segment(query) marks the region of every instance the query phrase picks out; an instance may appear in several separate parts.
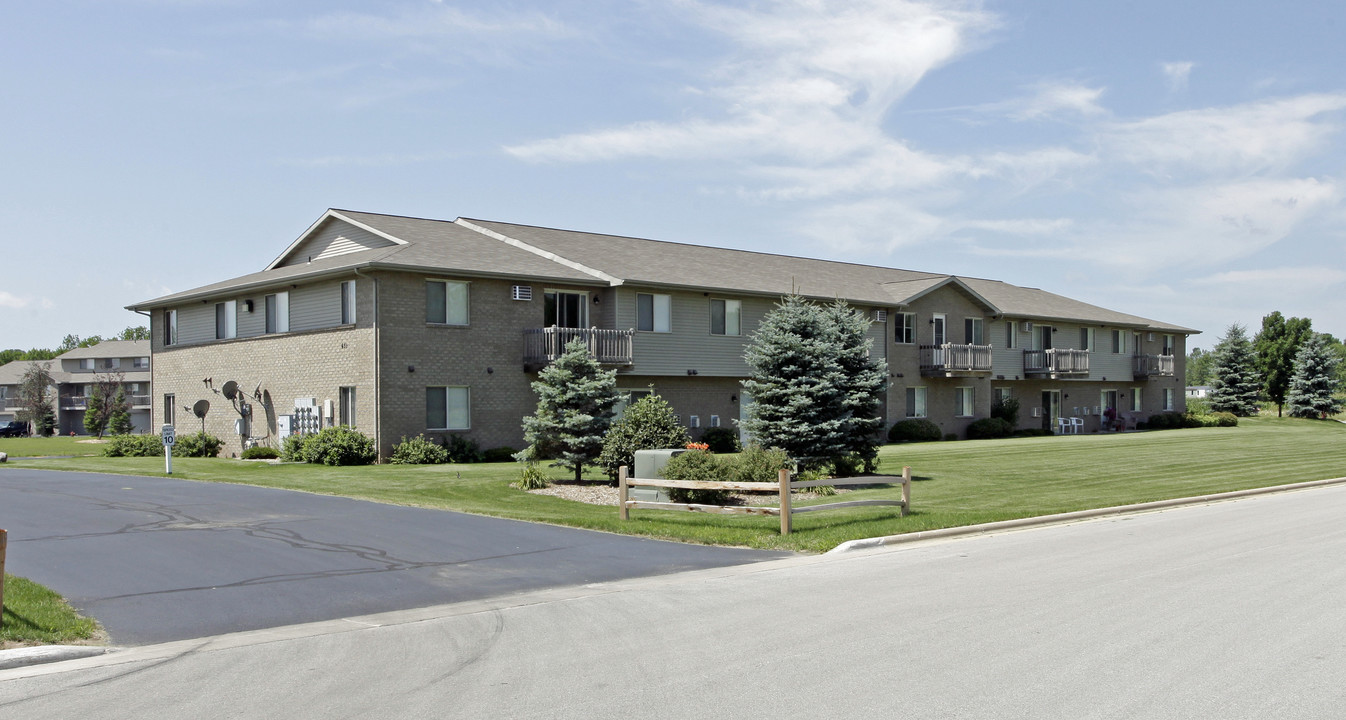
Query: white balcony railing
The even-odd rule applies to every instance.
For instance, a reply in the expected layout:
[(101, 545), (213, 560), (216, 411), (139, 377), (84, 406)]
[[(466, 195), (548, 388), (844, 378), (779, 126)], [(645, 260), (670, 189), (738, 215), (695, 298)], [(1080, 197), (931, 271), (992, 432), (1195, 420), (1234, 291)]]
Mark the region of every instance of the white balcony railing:
[(1151, 377), (1156, 376), (1169, 377), (1174, 375), (1175, 369), (1173, 355), (1162, 355), (1142, 354), (1134, 356), (1134, 376), (1139, 377)]
[(1087, 375), (1090, 370), (1090, 352), (1081, 350), (1061, 349), (1050, 349), (1046, 350), (1024, 350), (1024, 373), (1029, 374), (1076, 375)]
[(533, 328), (524, 331), (524, 362), (526, 366), (545, 365), (555, 360), (562, 354), (569, 343), (577, 339), (583, 341), (591, 354), (602, 364), (615, 365), (630, 365), (633, 361), (633, 330), (621, 330), (590, 328), (569, 328), (554, 326), (546, 328)]
[(992, 368), (992, 348), (988, 345), (962, 345), (945, 343), (941, 345), (920, 345), (921, 372), (928, 374), (957, 373), (989, 373)]

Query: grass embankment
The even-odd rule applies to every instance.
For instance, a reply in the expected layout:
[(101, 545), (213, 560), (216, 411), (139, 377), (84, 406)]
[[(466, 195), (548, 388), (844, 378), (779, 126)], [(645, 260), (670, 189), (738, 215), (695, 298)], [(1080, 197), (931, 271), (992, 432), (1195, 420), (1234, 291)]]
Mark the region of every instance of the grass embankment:
[[(795, 516), (793, 535), (779, 536), (777, 518), (730, 516), (636, 510), (628, 523), (618, 520), (616, 507), (596, 506), (522, 492), (508, 486), (519, 472), (516, 464), (413, 466), (388, 465), (354, 468), (175, 458), (175, 477), (299, 490), (692, 542), (818, 552), (828, 550), (846, 540), (1346, 476), (1346, 426), (1333, 422), (1263, 417), (1242, 420), (1240, 427), (1179, 430), (1113, 435), (1091, 435), (893, 445), (882, 447), (880, 472), (898, 474), (904, 464), (913, 467), (913, 514), (901, 519), (891, 508), (857, 508)], [(162, 458), (18, 459), (19, 467), (163, 476)], [(896, 485), (856, 490), (843, 499), (897, 498)], [(552, 470), (553, 478), (565, 477), (564, 471)]]
[(4, 598), (3, 621), (0, 625), (0, 648), (32, 644), (61, 644), (84, 643), (101, 640), (102, 632), (96, 621), (80, 616), (57, 593), (24, 578), (6, 574), (4, 578)]
[(54, 436), (56, 437), (0, 438), (0, 452), (5, 452), (11, 457), (89, 456), (101, 455), (103, 445), (86, 436), (71, 437), (67, 436)]

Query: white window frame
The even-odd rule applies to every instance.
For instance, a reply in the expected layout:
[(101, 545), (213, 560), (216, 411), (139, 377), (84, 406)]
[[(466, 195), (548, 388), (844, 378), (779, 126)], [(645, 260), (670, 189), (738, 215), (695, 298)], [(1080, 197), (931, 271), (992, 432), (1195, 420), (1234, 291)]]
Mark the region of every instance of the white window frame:
[(955, 417), (965, 418), (974, 416), (975, 412), (975, 386), (959, 386), (955, 388)]
[(969, 345), (986, 345), (985, 338), (985, 330), (984, 319), (980, 317), (965, 317), (965, 342)]
[(1175, 355), (1176, 353), (1175, 334), (1163, 334), (1163, 343), (1162, 354), (1167, 355)]
[(589, 313), (590, 293), (586, 291), (565, 290), (550, 288), (544, 288), (544, 322), (548, 322), (546, 316), (546, 306), (549, 296), (555, 310), (556, 317), (551, 318), (550, 325), (565, 327), (560, 325), (561, 315), (560, 296), (565, 295), (580, 296), (577, 308), (582, 317), (577, 320), (578, 324), (572, 327), (585, 328), (589, 326)]
[(163, 396), (163, 413), (162, 424), (175, 425), (175, 413), (176, 409), (175, 400), (175, 394), (166, 392)]
[[(427, 292), (425, 318), (427, 324), (465, 327), (470, 324), (470, 282), (429, 278), (425, 280)], [(433, 319), (430, 315), (429, 287), (436, 284), (443, 286), (444, 300), (444, 319)], [(458, 313), (454, 311), (453, 295), (451, 289), (459, 290), (461, 297), (461, 307)]]
[[(237, 338), (237, 300), (229, 300), (215, 304), (215, 339), (220, 340)], [(223, 310), (223, 327), (221, 327), (221, 314)]]
[(288, 291), (266, 295), (264, 299), (264, 322), (265, 334), (289, 332), (289, 312)]
[(1081, 327), (1080, 350), (1088, 351), (1092, 352), (1096, 351), (1096, 340), (1095, 329), (1090, 327)]
[[(645, 293), (637, 293), (636, 313), (637, 317), (636, 331), (660, 333), (671, 333), (671, 295), (667, 294)], [(644, 298), (649, 298), (650, 313), (648, 326), (643, 315), (642, 303)]]
[(148, 369), (150, 366), (150, 357), (137, 357), (133, 359), (133, 369)]
[(1174, 411), (1174, 393), (1172, 388), (1163, 388), (1163, 411)]
[(107, 370), (116, 370), (120, 369), (120, 358), (104, 358), (102, 362), (102, 369)]
[[(442, 386), (426, 386), (427, 399), (426, 416), (427, 430), (471, 430), (471, 394), (469, 386), (440, 385)], [(444, 425), (438, 427), (434, 426), (429, 415), (429, 399), (431, 392), (436, 390), (442, 391), (444, 399)], [(454, 419), (449, 400), (449, 390), (461, 390), (464, 402), (464, 406), (461, 413), (463, 421), (460, 425), (455, 425)]]
[(906, 388), (906, 401), (905, 418), (924, 418), (928, 416), (928, 406), (927, 402), (928, 396), (927, 388), (924, 386), (914, 386)]
[(356, 427), (357, 389), (355, 386), (340, 386), (338, 394), (338, 424), (354, 428)]
[[(741, 300), (720, 298), (711, 298), (710, 303), (710, 334), (718, 336), (742, 336), (742, 305)], [(720, 332), (716, 332), (715, 319), (715, 309), (716, 303), (722, 303), (724, 307), (723, 315), (724, 319), (724, 326)]]
[(1127, 332), (1121, 329), (1112, 329), (1111, 334), (1112, 350), (1113, 354), (1126, 354), (1126, 342)]
[(693, 415), (689, 415), (688, 427), (694, 429), (700, 428), (700, 419), (699, 415), (691, 414)]
[(1009, 349), (1013, 349), (1017, 348), (1019, 344), (1018, 337), (1018, 328), (1015, 321), (1010, 320), (1006, 322), (1007, 331), (1006, 334), (1006, 347)]
[(340, 286), (340, 324), (345, 325), (357, 323), (356, 306), (356, 283), (353, 279), (348, 281), (343, 281)]
[(1142, 412), (1142, 387), (1132, 387), (1131, 390), (1132, 394), (1131, 411), (1134, 412)]
[(948, 343), (947, 330), (947, 316), (943, 313), (932, 314), (932, 345), (939, 346)]
[(81, 358), (79, 361), (79, 370), (87, 370), (91, 371), (95, 369), (95, 358)]
[(917, 314), (913, 312), (896, 312), (894, 323), (895, 328), (894, 335), (894, 342), (897, 344), (916, 344), (917, 339), (916, 326)]
[(709, 427), (716, 428), (721, 427), (721, 421), (720, 416), (716, 414), (711, 414), (709, 422)]
[(178, 344), (177, 310), (173, 309), (168, 309), (164, 311), (165, 327), (164, 346), (170, 346)]

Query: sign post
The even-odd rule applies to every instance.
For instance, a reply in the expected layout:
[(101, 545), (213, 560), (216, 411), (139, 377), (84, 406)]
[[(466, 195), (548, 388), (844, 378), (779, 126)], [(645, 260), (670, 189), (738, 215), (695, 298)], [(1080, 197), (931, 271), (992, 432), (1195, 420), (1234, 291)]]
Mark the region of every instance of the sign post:
[(166, 468), (166, 474), (172, 474), (172, 447), (175, 443), (175, 429), (173, 425), (169, 424), (163, 424), (161, 432), (161, 437), (164, 448)]

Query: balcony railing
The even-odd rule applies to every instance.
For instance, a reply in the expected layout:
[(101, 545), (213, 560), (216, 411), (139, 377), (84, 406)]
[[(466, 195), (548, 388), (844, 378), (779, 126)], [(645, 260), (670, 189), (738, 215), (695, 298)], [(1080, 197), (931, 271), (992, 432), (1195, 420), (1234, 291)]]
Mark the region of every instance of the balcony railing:
[(150, 396), (146, 395), (129, 395), (127, 398), (127, 402), (131, 407), (136, 408), (149, 407), (150, 403)]
[(1160, 355), (1142, 354), (1134, 356), (1134, 377), (1152, 377), (1156, 376), (1167, 377), (1173, 376), (1175, 371), (1173, 355)]
[(562, 354), (569, 343), (577, 339), (582, 340), (590, 352), (602, 365), (631, 365), (633, 361), (633, 330), (622, 330), (591, 328), (571, 328), (552, 326), (553, 327), (528, 329), (524, 331), (524, 365), (534, 367), (543, 366), (555, 360)]
[(1060, 349), (1050, 349), (1046, 350), (1024, 350), (1024, 373), (1029, 374), (1048, 374), (1053, 376), (1066, 375), (1087, 375), (1090, 370), (1090, 352), (1082, 350)]
[(87, 409), (87, 396), (74, 396), (67, 395), (59, 397), (59, 405), (61, 409)]
[(942, 345), (920, 345), (921, 372), (925, 374), (989, 373), (992, 368), (992, 348), (988, 345), (960, 345), (947, 343)]
[(19, 409), (23, 407), (21, 399), (17, 397), (5, 397), (0, 399), (0, 404), (3, 404), (4, 409), (9, 410)]

